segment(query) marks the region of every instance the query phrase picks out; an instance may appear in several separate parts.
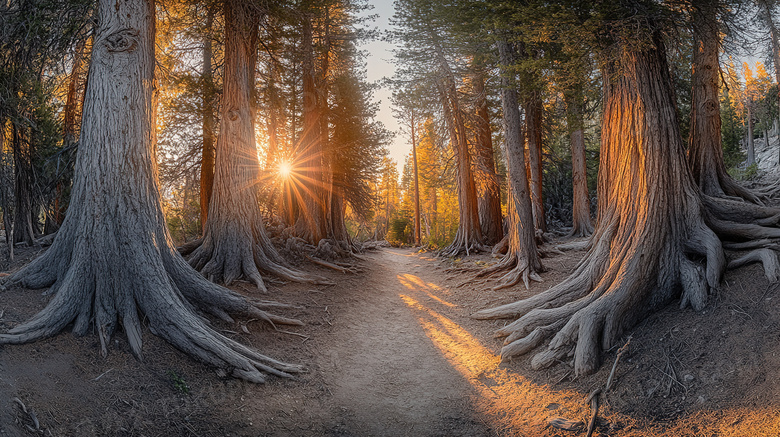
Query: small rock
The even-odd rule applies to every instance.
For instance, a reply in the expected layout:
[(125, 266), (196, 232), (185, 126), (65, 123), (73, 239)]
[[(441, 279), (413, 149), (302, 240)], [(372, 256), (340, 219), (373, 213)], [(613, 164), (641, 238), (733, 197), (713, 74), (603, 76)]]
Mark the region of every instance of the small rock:
[(693, 375), (687, 374), (683, 377), (685, 383), (689, 383), (695, 379)]
[(705, 402), (705, 398), (703, 396), (699, 396), (697, 399), (698, 404), (699, 403), (703, 403)]

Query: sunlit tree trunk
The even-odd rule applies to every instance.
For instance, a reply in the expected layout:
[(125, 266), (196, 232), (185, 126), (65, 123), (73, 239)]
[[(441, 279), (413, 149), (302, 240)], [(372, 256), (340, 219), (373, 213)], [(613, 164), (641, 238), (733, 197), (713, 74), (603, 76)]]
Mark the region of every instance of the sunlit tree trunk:
[(226, 26), (225, 37), (225, 68), (219, 132), (217, 140), (213, 191), (203, 238), (180, 248), (182, 254), (191, 254), (188, 262), (210, 280), (227, 284), (243, 276), (255, 283), (259, 289), (265, 290), (260, 270), (294, 281), (308, 281), (307, 277), (286, 267), (284, 261), (278, 253), (267, 236), (258, 204), (257, 187), (259, 180), (259, 167), (254, 129), (253, 95), (256, 47), (252, 42), (260, 17), (260, 12), (251, 4), (245, 4), (239, 0), (226, 0), (223, 5)]
[(717, 18), (719, 0), (695, 0), (693, 4), (693, 12), (692, 19), (694, 44), (692, 72), (692, 108), (688, 157), (688, 161), (694, 180), (704, 194), (721, 197), (726, 196), (738, 197), (756, 203), (760, 203), (759, 199), (752, 193), (735, 182), (728, 174), (725, 167), (722, 148), (719, 79), (720, 72), (718, 54), (720, 45), (719, 22)]
[(200, 181), (200, 205), (202, 230), (204, 234), (208, 218), (208, 212), (213, 190), (215, 156), (214, 139), (215, 130), (214, 113), (215, 87), (214, 83), (212, 61), (213, 53), (212, 34), (215, 11), (213, 5), (208, 5), (206, 27), (204, 34), (202, 56), (203, 70), (201, 75), (202, 89), (202, 106), (201, 110), (202, 120), (202, 132), (203, 140), (201, 158)]
[(573, 191), (572, 222), (572, 228), (570, 235), (578, 237), (589, 236), (594, 232), (590, 214), (590, 201), (587, 180), (586, 151), (584, 137), (584, 98), (581, 84), (577, 84), (563, 93), (567, 109), (567, 117), (571, 146)]
[(326, 211), (328, 206), (323, 185), (324, 157), (321, 130), (321, 124), (317, 90), (315, 86), (315, 74), (312, 21), (309, 13), (302, 18), (303, 86), (303, 132), (294, 165), (296, 174), (300, 174), (293, 189), (300, 206), (297, 219), (296, 230), (297, 235), (315, 246), (321, 239), (326, 238), (328, 233)]
[(540, 281), (539, 272), (544, 270), (537, 249), (533, 221), (532, 205), (526, 169), (525, 154), (522, 135), (522, 124), (515, 80), (510, 80), (511, 68), (515, 61), (514, 49), (505, 40), (499, 40), (497, 46), (501, 67), (501, 97), (505, 145), (505, 153), (509, 175), (508, 210), (509, 231), (507, 236), (508, 249), (506, 254), (499, 263), (481, 272), (481, 276), (488, 275), (501, 271), (510, 270), (501, 279), (496, 289), (512, 286), (521, 281), (528, 287), (530, 279)]
[(420, 204), (419, 179), (418, 170), (416, 135), (416, 125), (417, 121), (414, 112), (414, 108), (411, 109), (410, 120), (412, 147), (413, 175), (414, 205), (414, 246), (420, 246), (421, 242), (421, 227)]
[(551, 342), (531, 360), (533, 368), (542, 368), (573, 355), (575, 374), (590, 374), (600, 366), (602, 351), (615, 346), (624, 333), (650, 313), (661, 308), (680, 295), (683, 307), (689, 303), (696, 309), (704, 307), (709, 288), (716, 288), (726, 264), (720, 240), (704, 221), (699, 193), (687, 167), (679, 131), (670, 76), (659, 32), (652, 32), (652, 37), (640, 44), (619, 41), (606, 54), (602, 77), (604, 81), (604, 108), (598, 189), (599, 199), (597, 224), (588, 253), (569, 278), (548, 290), (524, 300), (478, 313), (477, 317), (520, 317), (497, 333), (507, 337), (501, 354), (504, 358), (528, 352), (552, 336)]
[(71, 323), (74, 334), (83, 335), (93, 330), (97, 331), (104, 356), (116, 327), (120, 322), (133, 354), (141, 358), (142, 327), (148, 325), (151, 331), (198, 360), (232, 371), (234, 376), (257, 382), (265, 380), (262, 372), (285, 376), (301, 368), (275, 361), (213, 330), (194, 311), (196, 307), (228, 321), (230, 312), (247, 317), (280, 322), (295, 322), (266, 314), (238, 294), (208, 282), (193, 270), (176, 252), (166, 226), (161, 204), (155, 153), (154, 74), (154, 2), (150, 0), (100, 0), (84, 114), (76, 165), (72, 201), (64, 222), (53, 243), (46, 253), (10, 277), (26, 288), (51, 287), (52, 298), (44, 309), (28, 321), (0, 335), (0, 344), (29, 342), (56, 334)]
[(477, 152), (476, 156), (480, 185), (479, 189), (478, 208), (481, 228), (486, 244), (493, 245), (499, 242), (503, 237), (503, 224), (501, 207), (500, 188), (495, 168), (492, 134), (485, 87), (485, 75), (481, 72), (476, 74), (473, 82), (477, 108), (476, 119), (477, 128), (476, 143)]

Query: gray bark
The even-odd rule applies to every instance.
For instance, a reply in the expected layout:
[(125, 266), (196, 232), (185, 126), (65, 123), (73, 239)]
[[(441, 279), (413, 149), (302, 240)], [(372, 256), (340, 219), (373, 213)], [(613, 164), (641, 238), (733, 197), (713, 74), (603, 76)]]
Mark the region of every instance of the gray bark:
[(280, 323), (301, 323), (267, 314), (242, 296), (207, 281), (193, 270), (176, 251), (166, 226), (162, 209), (155, 156), (154, 71), (154, 2), (150, 0), (113, 1), (100, 0), (98, 7), (98, 26), (94, 42), (71, 204), (61, 228), (47, 252), (9, 278), (27, 288), (49, 287), (53, 297), (46, 307), (28, 321), (0, 335), (0, 344), (23, 343), (54, 335), (73, 322), (74, 334), (85, 335), (94, 323), (105, 356), (116, 326), (121, 324), (133, 352), (140, 360), (142, 341), (142, 320), (148, 323), (149, 329), (192, 357), (215, 366), (232, 370), (234, 376), (261, 383), (267, 373), (286, 377), (301, 368), (271, 359), (214, 331), (193, 310), (199, 308), (227, 321), (232, 320), (228, 313)]

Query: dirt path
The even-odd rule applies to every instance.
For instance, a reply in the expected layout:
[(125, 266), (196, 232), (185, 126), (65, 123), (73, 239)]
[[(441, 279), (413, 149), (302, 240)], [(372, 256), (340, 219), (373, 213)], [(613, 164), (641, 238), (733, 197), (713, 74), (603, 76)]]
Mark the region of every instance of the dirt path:
[(472, 436), (489, 435), (489, 429), (476, 421), (471, 400), (475, 393), (472, 386), (451, 365), (427, 335), (417, 315), (407, 302), (409, 298), (430, 306), (446, 306), (427, 291), (432, 283), (432, 261), (422, 259), (407, 250), (386, 249), (371, 255), (370, 271), (358, 286), (362, 292), (358, 299), (340, 310), (338, 316), (346, 321), (333, 331), (327, 340), (329, 351), (324, 368), (326, 382), (332, 389), (335, 404), (341, 409), (344, 429), (355, 435), (468, 435)]
[[(563, 431), (550, 427), (549, 420), (558, 417), (585, 422), (591, 417), (586, 395), (606, 382), (615, 351), (605, 354), (603, 367), (594, 375), (575, 378), (567, 361), (544, 371), (530, 371), (530, 356), (502, 364), (498, 356), (501, 345), (492, 335), (505, 321), (479, 321), (468, 317), (475, 310), (514, 301), (538, 293), (569, 275), (583, 254), (574, 252), (545, 259), (544, 283), (492, 292), (489, 281), (473, 281), (473, 273), (448, 271), (449, 267), (479, 268), (496, 261), (485, 254), (461, 260), (437, 259), (405, 249), (385, 249), (364, 254), (359, 275), (318, 269), (337, 284), (326, 288), (294, 283), (272, 288), (265, 297), (302, 307), (282, 313), (306, 322), (292, 335), (276, 332), (258, 322), (212, 323), (218, 330), (275, 358), (306, 365), (309, 371), (291, 380), (272, 378), (263, 386), (235, 380), (194, 361), (145, 330), (143, 363), (133, 359), (123, 332), (114, 336), (107, 358), (101, 358), (96, 334), (76, 337), (67, 332), (32, 344), (0, 347), (0, 436), (287, 436), (583, 436), (585, 431)], [(700, 314), (673, 304), (648, 318), (632, 331), (631, 348), (616, 370), (614, 384), (599, 413), (598, 434), (616, 437), (673, 436), (780, 436), (780, 386), (771, 375), (779, 374), (780, 289), (767, 283), (758, 265), (728, 273), (723, 289)], [(37, 290), (13, 289), (0, 293), (0, 333), (20, 323), (44, 307), (51, 297)], [(41, 250), (20, 250), (16, 268)], [(256, 293), (249, 284), (236, 284), (236, 291), (250, 295)]]

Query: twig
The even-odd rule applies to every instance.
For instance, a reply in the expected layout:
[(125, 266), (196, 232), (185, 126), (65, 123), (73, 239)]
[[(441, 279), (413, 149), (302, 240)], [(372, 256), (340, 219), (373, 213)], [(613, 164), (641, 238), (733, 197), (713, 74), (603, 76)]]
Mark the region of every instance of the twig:
[(609, 376), (604, 390), (605, 392), (609, 390), (611, 386), (616, 369), (616, 368), (621, 357), (627, 350), (629, 345), (632, 338), (630, 335), (627, 341), (618, 351)]
[(599, 406), (599, 396), (603, 390), (600, 388), (596, 388), (589, 396), (587, 401), (591, 404), (591, 410), (592, 414), (588, 425), (586, 437), (591, 437), (595, 428), (595, 423), (597, 418)]
[(304, 338), (304, 341), (308, 340), (310, 337), (303, 334), (297, 333), (295, 332), (278, 329), (275, 331), (282, 333), (296, 336)]
[(113, 368), (110, 368), (110, 369), (100, 375), (94, 379), (93, 380), (93, 381), (97, 381), (105, 375), (109, 373), (109, 372), (113, 370)]

